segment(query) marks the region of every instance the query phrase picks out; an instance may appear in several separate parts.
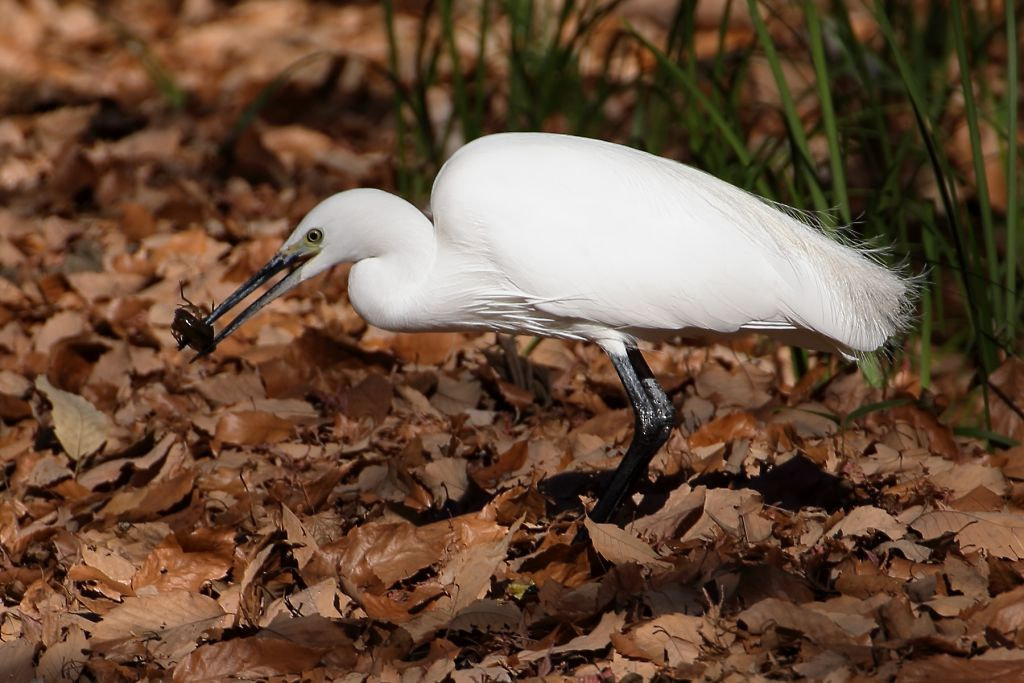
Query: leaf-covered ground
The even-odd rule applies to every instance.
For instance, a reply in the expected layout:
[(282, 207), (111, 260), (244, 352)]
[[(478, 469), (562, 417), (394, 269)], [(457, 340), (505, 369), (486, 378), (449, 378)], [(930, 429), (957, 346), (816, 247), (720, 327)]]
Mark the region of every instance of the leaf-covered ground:
[[(198, 362), (178, 350), (168, 328), (183, 295), (198, 307), (219, 301), (272, 254), (295, 221), (321, 197), (344, 187), (391, 185), (394, 144), (382, 14), (376, 5), (321, 5), (285, 0), (223, 5), (209, 1), (111, 3), (102, 16), (87, 4), (0, 0), (0, 462), (0, 679), (15, 681), (174, 679), (477, 681), (536, 677), (584, 679), (1011, 681), (1024, 679), (1024, 448), (991, 454), (936, 419), (943, 408), (966, 400), (970, 372), (956, 356), (942, 360), (932, 392), (922, 392), (907, 366), (896, 366), (885, 391), (869, 388), (855, 368), (813, 356), (811, 371), (795, 382), (790, 353), (755, 338), (732, 346), (673, 344), (645, 349), (649, 362), (673, 398), (681, 423), (616, 526), (583, 523), (580, 503), (590, 504), (630, 439), (632, 420), (613, 370), (598, 348), (583, 344), (451, 334), (397, 335), (366, 327), (346, 303), (344, 271), (303, 285)], [(338, 55), (297, 73), (253, 123), (225, 148), (240, 113), (285, 66), (318, 49)], [(1008, 362), (992, 380), (1009, 396), (1024, 395), (1024, 367)], [(1022, 420), (1002, 403), (992, 403), (996, 429), (1021, 438)], [(169, 73), (188, 101), (176, 111), (160, 73)], [(411, 15), (397, 24), (411, 35), (417, 24)], [(584, 524), (590, 540), (573, 543)]]

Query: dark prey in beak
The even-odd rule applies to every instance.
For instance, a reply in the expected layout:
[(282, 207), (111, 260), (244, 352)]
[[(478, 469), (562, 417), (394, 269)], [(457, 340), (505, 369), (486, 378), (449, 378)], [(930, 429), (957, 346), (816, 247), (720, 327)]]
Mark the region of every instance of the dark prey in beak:
[[(178, 339), (198, 352), (196, 358), (207, 355), (213, 351), (218, 344), (262, 308), (298, 283), (297, 267), (313, 255), (307, 252), (293, 251), (289, 253), (278, 252), (265, 265), (223, 301), (203, 320), (196, 319), (187, 321), (190, 327), (208, 329), (212, 332), (212, 324), (239, 304), (251, 293), (281, 271), (288, 270), (288, 274), (280, 280), (239, 314), (220, 332), (211, 338), (203, 334), (185, 335)], [(177, 326), (178, 315), (174, 321)], [(199, 345), (208, 341), (205, 345)]]

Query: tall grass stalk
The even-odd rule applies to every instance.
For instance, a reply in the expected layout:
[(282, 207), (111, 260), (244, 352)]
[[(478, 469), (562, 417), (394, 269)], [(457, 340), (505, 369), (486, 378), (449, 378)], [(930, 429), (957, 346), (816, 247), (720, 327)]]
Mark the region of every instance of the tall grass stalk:
[(919, 134), (926, 149), (955, 248), (955, 254), (959, 271), (958, 275), (967, 301), (967, 312), (973, 332), (972, 341), (983, 381), (996, 366), (996, 351), (991, 326), (993, 320), (987, 297), (979, 288), (976, 276), (981, 260), (969, 223), (960, 217), (960, 206), (957, 201), (949, 163), (941, 145), (936, 143), (933, 120), (920, 89), (919, 79), (913, 73), (891, 26), (883, 4), (875, 7), (875, 15), (894, 59), (915, 116)]
[(796, 110), (796, 104), (788, 82), (784, 75), (780, 58), (757, 5), (757, 0), (746, 0), (754, 26), (780, 95), (784, 116), (795, 153), (793, 157), (810, 193), (812, 206), (824, 216), (829, 208), (817, 176), (807, 137), (801, 120)]
[(803, 6), (807, 23), (807, 27), (821, 110), (821, 116), (829, 151), (829, 161), (832, 178), (832, 187), (843, 224), (849, 225), (852, 219), (845, 177), (844, 160), (831, 91), (831, 83), (825, 53), (821, 22), (815, 2), (805, 1)]
[(1014, 0), (1005, 3), (1007, 67), (1007, 88), (1005, 110), (1007, 147), (1006, 158), (1006, 179), (1008, 192), (1006, 233), (1005, 301), (1004, 313), (1007, 326), (1007, 335), (1010, 340), (1016, 340), (1020, 317), (1023, 313), (1019, 295), (1017, 267), (1018, 260), (1024, 261), (1024, 240), (1020, 240), (1021, 221), (1019, 201), (1018, 166), (1018, 143), (1017, 139), (1018, 123), (1019, 85), (1017, 26)]
[(979, 127), (979, 113), (976, 105), (971, 67), (968, 57), (968, 48), (963, 26), (964, 12), (960, 0), (952, 0), (950, 8), (952, 15), (951, 27), (959, 65), (961, 86), (968, 129), (975, 181), (977, 199), (980, 211), (990, 291), (1000, 282), (999, 261), (997, 257), (989, 188)]

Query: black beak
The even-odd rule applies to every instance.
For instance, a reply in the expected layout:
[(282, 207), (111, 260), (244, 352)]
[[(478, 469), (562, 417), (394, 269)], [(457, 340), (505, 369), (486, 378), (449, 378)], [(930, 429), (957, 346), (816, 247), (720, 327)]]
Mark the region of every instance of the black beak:
[(239, 314), (222, 330), (214, 338), (212, 343), (203, 349), (198, 349), (197, 358), (208, 354), (213, 351), (220, 342), (266, 305), (292, 288), (301, 281), (298, 267), (315, 254), (302, 250), (296, 250), (289, 252), (279, 252), (264, 266), (217, 306), (202, 322), (206, 325), (211, 325), (229, 311), (238, 305), (252, 292), (281, 271), (288, 270), (288, 274), (280, 280)]

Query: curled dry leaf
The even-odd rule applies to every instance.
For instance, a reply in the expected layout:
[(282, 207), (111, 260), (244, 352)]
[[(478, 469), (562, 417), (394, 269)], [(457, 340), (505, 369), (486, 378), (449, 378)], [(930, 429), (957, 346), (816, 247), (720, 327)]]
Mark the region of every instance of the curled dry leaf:
[(51, 404), (54, 429), (57, 437), (68, 456), (76, 461), (97, 451), (106, 441), (111, 428), (110, 420), (83, 397), (54, 387), (44, 375), (38, 375), (35, 384), (38, 390), (45, 395)]
[(504, 632), (517, 634), (522, 632), (523, 620), (523, 614), (519, 607), (513, 603), (491, 599), (480, 599), (468, 605), (458, 612), (447, 625), (448, 629), (455, 631), (486, 633)]
[(214, 439), (214, 445), (217, 450), (225, 443), (240, 445), (260, 445), (277, 443), (286, 439), (294, 433), (295, 427), (291, 422), (272, 414), (261, 411), (238, 411), (224, 414), (217, 423)]
[(696, 376), (696, 387), (699, 395), (712, 401), (718, 405), (729, 405), (749, 409), (755, 409), (767, 403), (771, 398), (769, 391), (775, 380), (772, 374), (751, 366), (739, 367), (731, 371), (717, 364), (709, 364)]
[(173, 535), (168, 537), (153, 550), (135, 576), (133, 582), (133, 587), (137, 590), (147, 586), (165, 594), (179, 589), (197, 593), (208, 582), (224, 577), (232, 566), (232, 557), (228, 554), (204, 551), (186, 553)]
[(938, 510), (922, 514), (909, 525), (927, 540), (932, 540), (947, 534), (955, 535), (962, 551), (982, 550), (992, 555), (1012, 560), (1024, 560), (1024, 517), (1018, 514), (1003, 512), (964, 512), (948, 510)]
[(182, 471), (164, 478), (154, 480), (145, 487), (118, 491), (102, 509), (99, 513), (100, 517), (125, 521), (143, 521), (173, 507), (192, 491), (196, 475), (190, 471)]
[(535, 661), (542, 658), (567, 652), (590, 652), (605, 649), (611, 642), (611, 638), (621, 630), (625, 622), (625, 616), (621, 613), (613, 611), (608, 611), (603, 614), (598, 624), (588, 632), (580, 635), (559, 646), (542, 650), (529, 650), (519, 653), (518, 658), (523, 661)]
[(145, 635), (146, 646), (151, 652), (157, 650), (170, 661), (177, 661), (196, 648), (202, 633), (216, 626), (224, 615), (224, 611), (216, 601), (204, 595), (188, 591), (173, 592), (139, 597), (127, 597), (122, 604), (111, 609), (91, 630), (90, 645), (95, 649), (110, 649), (116, 642), (132, 640)]
[(1024, 661), (1018, 659), (1003, 661), (982, 659), (978, 657), (968, 659), (941, 654), (923, 659), (907, 661), (900, 667), (896, 681), (900, 683), (933, 683), (937, 681), (944, 681), (962, 683), (1015, 683), (1024, 679)]
[(751, 439), (758, 435), (757, 420), (751, 413), (741, 411), (714, 419), (701, 427), (688, 438), (692, 449), (719, 443), (727, 443), (742, 438)]
[(445, 593), (432, 604), (430, 610), (421, 614), (403, 626), (416, 643), (420, 643), (428, 636), (451, 621), (453, 616), (485, 596), (490, 587), (492, 577), (500, 564), (505, 561), (510, 542), (521, 523), (517, 522), (502, 537), (469, 545), (454, 554), (438, 573), (438, 579), (445, 588)]
[(776, 598), (768, 598), (759, 602), (738, 615), (738, 621), (754, 634), (762, 634), (773, 628), (782, 628), (798, 632), (817, 644), (846, 644), (852, 641), (848, 634), (827, 616), (819, 612)]
[(709, 489), (704, 492), (703, 513), (693, 526), (688, 529), (681, 538), (682, 542), (698, 541), (710, 541), (722, 533), (754, 543), (764, 540), (771, 532), (771, 522), (760, 515), (763, 505), (759, 494), (749, 489), (734, 490), (724, 489)]
[(871, 506), (859, 506), (851, 511), (828, 532), (832, 537), (869, 535), (877, 531), (894, 541), (903, 538), (905, 531), (905, 525), (901, 523), (882, 509)]
[(223, 641), (205, 645), (182, 659), (174, 671), (173, 681), (183, 683), (194, 681), (210, 681), (234, 679), (265, 679), (275, 676), (289, 674), (296, 675), (313, 668), (325, 655), (322, 649), (270, 636), (255, 636)]
[(628, 531), (613, 524), (599, 524), (586, 517), (584, 523), (594, 548), (603, 558), (614, 564), (620, 564), (628, 562), (634, 562), (640, 565), (655, 568), (666, 568), (672, 565), (660, 558), (651, 546)]
[(617, 651), (628, 657), (648, 660), (661, 665), (667, 665), (674, 668), (692, 664), (700, 654), (700, 647), (703, 643), (701, 629), (705, 620), (701, 617), (673, 613), (664, 615), (637, 627), (624, 634), (612, 633), (611, 640)]

